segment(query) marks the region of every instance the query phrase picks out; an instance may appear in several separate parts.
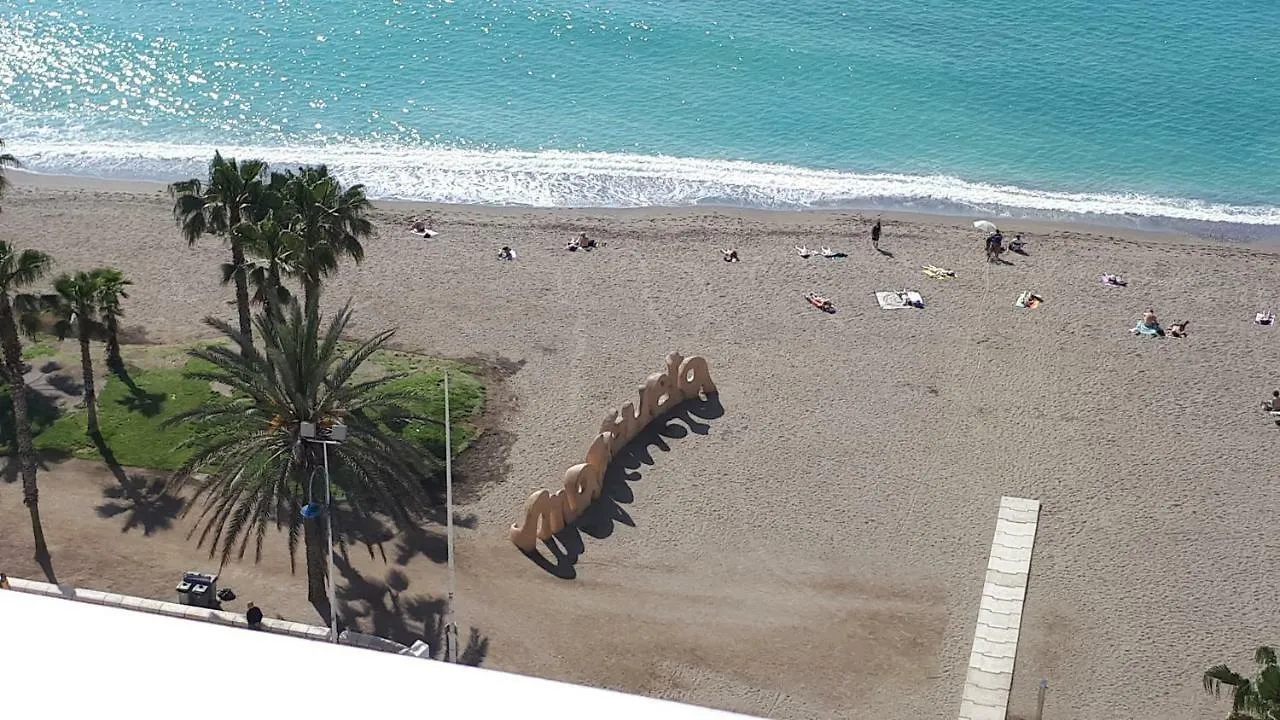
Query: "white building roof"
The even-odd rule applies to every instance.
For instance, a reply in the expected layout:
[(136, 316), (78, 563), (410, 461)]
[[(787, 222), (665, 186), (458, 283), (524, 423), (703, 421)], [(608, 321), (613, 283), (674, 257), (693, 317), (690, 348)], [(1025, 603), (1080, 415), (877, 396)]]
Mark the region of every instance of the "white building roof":
[[(279, 718), (304, 717), (309, 720), (410, 716), (547, 719), (599, 714), (603, 717), (678, 720), (728, 720), (745, 716), (637, 696), (494, 671), (305, 640), (258, 631), (0, 589), (0, 665), (3, 669), (1, 701), (6, 717), (33, 717), (39, 710), (53, 717), (116, 717), (155, 718), (178, 717)], [(317, 684), (316, 679), (329, 677), (333, 682)]]

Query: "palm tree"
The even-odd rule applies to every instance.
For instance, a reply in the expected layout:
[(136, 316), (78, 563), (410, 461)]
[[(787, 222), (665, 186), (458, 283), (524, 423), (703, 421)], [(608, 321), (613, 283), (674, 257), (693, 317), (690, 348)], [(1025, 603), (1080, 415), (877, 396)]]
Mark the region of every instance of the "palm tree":
[(3, 152), (5, 146), (4, 141), (0, 138), (0, 197), (2, 197), (8, 189), (10, 183), (4, 172), (6, 168), (15, 168), (20, 167), (19, 161), (11, 154)]
[(129, 297), (125, 288), (133, 283), (125, 277), (122, 272), (113, 268), (103, 268), (96, 271), (99, 296), (97, 302), (106, 339), (107, 365), (119, 372), (123, 370), (123, 363), (120, 353), (118, 334), (119, 318), (124, 316), (120, 301)]
[(32, 336), (39, 327), (40, 300), (35, 296), (17, 291), (36, 283), (47, 273), (52, 261), (48, 255), (34, 250), (19, 250), (0, 240), (0, 344), (3, 350), (3, 375), (9, 386), (13, 408), (17, 453), (23, 484), (23, 501), (30, 513), (35, 549), (35, 559), (39, 562), (47, 562), (49, 555), (39, 515), (36, 456), (33, 447), (20, 333)]
[[(342, 257), (347, 256), (359, 263), (364, 259), (362, 241), (372, 234), (372, 223), (364, 216), (372, 207), (361, 184), (344, 189), (324, 165), (283, 173), (283, 212), (292, 231), (301, 241), (300, 251), (296, 260), (296, 274), (301, 279), (306, 306), (317, 303), (322, 280), (336, 270)], [(278, 177), (273, 185), (280, 186)]]
[(1254, 659), (1259, 671), (1252, 680), (1233, 672), (1224, 664), (1217, 665), (1204, 672), (1203, 683), (1206, 693), (1219, 696), (1223, 686), (1231, 686), (1232, 712), (1227, 720), (1280, 720), (1280, 667), (1277, 663), (1277, 652), (1270, 646), (1261, 646), (1256, 649)]
[(61, 341), (74, 333), (79, 341), (82, 366), (85, 406), (87, 410), (87, 430), (90, 437), (98, 437), (100, 433), (97, 411), (93, 367), (90, 351), (90, 341), (102, 331), (99, 319), (101, 293), (101, 270), (78, 272), (74, 275), (63, 274), (54, 281), (55, 294), (51, 302), (56, 321), (54, 330)]
[[(240, 237), (233, 231), (244, 222), (253, 222), (265, 217), (272, 207), (272, 196), (262, 181), (267, 167), (265, 162), (258, 160), (239, 162), (215, 152), (206, 183), (196, 178), (171, 184), (168, 191), (174, 200), (173, 213), (184, 237), (191, 246), (204, 234), (213, 234), (225, 237), (232, 250), (232, 267), (240, 269), (246, 265)], [(251, 338), (252, 328), (247, 281), (241, 269), (229, 278), (234, 281), (240, 333)]]
[(343, 422), (350, 433), (344, 444), (327, 446), (335, 495), (342, 498), (358, 516), (377, 511), (387, 513), (402, 527), (412, 526), (420, 512), (438, 497), (438, 480), (432, 471), (439, 463), (423, 448), (388, 431), (385, 424), (406, 416), (402, 403), (412, 398), (388, 385), (396, 376), (357, 381), (352, 378), (362, 364), (394, 335), (394, 330), (385, 331), (345, 353), (339, 343), (351, 317), (349, 303), (324, 327), (314, 306), (304, 310), (295, 302), (277, 316), (262, 314), (255, 321), (261, 348), (250, 345), (247, 337), (224, 322), (209, 317), (206, 322), (233, 340), (236, 347), (215, 344), (189, 352), (214, 368), (190, 373), (193, 378), (229, 385), (234, 399), (218, 398), (172, 419), (170, 423), (196, 423), (192, 458), (171, 478), (176, 487), (193, 482), (197, 487), (191, 506), (202, 500), (200, 545), (209, 542), (210, 556), (219, 551), (224, 565), (235, 552), (242, 559), (251, 540), (259, 559), (267, 526), (288, 527), (290, 557), (295, 556), (299, 529), (304, 534), (309, 600), (318, 607), (324, 607), (327, 556), (333, 544), (320, 517), (303, 519), (299, 511), (315, 497), (322, 497), (323, 486), (312, 487), (313, 473), (323, 467), (322, 448), (301, 439), (302, 423), (313, 423), (321, 427)]
[[(249, 284), (252, 288), (251, 302), (262, 305), (267, 314), (278, 314), (290, 301), (292, 296), (283, 279), (296, 273), (295, 258), (299, 250), (300, 242), (296, 235), (280, 226), (272, 217), (256, 224), (243, 224), (238, 231), (246, 254), (251, 256), (246, 262), (244, 270)], [(224, 278), (229, 276), (236, 270), (231, 264), (223, 264)]]

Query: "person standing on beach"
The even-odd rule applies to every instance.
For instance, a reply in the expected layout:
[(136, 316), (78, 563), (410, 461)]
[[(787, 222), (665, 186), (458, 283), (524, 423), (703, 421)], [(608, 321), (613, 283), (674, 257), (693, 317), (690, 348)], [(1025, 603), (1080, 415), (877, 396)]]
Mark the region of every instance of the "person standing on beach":
[(877, 220), (871, 231), (871, 242), (874, 250), (880, 251), (879, 245), (882, 229), (880, 217)]

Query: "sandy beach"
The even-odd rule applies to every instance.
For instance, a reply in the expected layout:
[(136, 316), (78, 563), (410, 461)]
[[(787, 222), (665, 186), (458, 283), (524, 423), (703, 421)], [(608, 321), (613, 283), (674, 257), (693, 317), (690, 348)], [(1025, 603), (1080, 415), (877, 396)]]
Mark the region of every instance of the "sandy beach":
[[(780, 213), (706, 209), (602, 211), (502, 209), (379, 202), (364, 264), (344, 267), (326, 288), (328, 307), (353, 299), (358, 333), (398, 326), (398, 344), (427, 354), (484, 360), (495, 370), (487, 436), (461, 461), (467, 522), (458, 539), (458, 622), (488, 638), (486, 666), (772, 717), (898, 720), (956, 716), (1001, 495), (1039, 499), (1042, 505), (1009, 717), (1031, 717), (1040, 678), (1050, 682), (1045, 717), (1190, 720), (1227, 714), (1228, 705), (1203, 696), (1199, 674), (1219, 661), (1251, 673), (1250, 653), (1280, 628), (1280, 540), (1273, 529), (1280, 496), (1271, 467), (1278, 429), (1257, 406), (1279, 384), (1280, 328), (1252, 324), (1255, 311), (1280, 307), (1280, 256), (1273, 247), (1028, 222), (1001, 228), (1026, 235), (1028, 254), (990, 265), (969, 219), (884, 214), (883, 255), (869, 247), (870, 218), (851, 213)], [(156, 186), (15, 176), (0, 218), (0, 241), (51, 253), (60, 272), (114, 264), (134, 280), (126, 325), (147, 342), (175, 343), (211, 336), (201, 317), (233, 314), (218, 271), (228, 253), (214, 240), (189, 248), (174, 228), (168, 200)], [(634, 397), (636, 386), (673, 350), (707, 357), (724, 411), (667, 440), (636, 473), (608, 537), (586, 536), (571, 579), (555, 577), (525, 558), (505, 537), (529, 492), (555, 487), (564, 468), (579, 461), (607, 411)], [(60, 581), (166, 599), (181, 571), (214, 565), (185, 535), (189, 520), (161, 523), (152, 533), (94, 511), (115, 481), (103, 467), (78, 461), (51, 467), (40, 475), (44, 524)], [(389, 533), (382, 552), (353, 549), (340, 583), (365, 628), (392, 634), (431, 623), (447, 585), (434, 527), (434, 551), (399, 553)], [(302, 575), (290, 576), (282, 542), (258, 566), (246, 561), (223, 569), (224, 582), (276, 615), (315, 623)], [(0, 570), (37, 579), (19, 484), (0, 482)], [(1127, 332), (1148, 306), (1165, 322), (1191, 320), (1188, 339), (1140, 339)], [(923, 294), (922, 310), (882, 311), (872, 292), (907, 289)], [(408, 233), (409, 219), (430, 212), (441, 235), (426, 241)], [(561, 249), (579, 231), (608, 244), (591, 253)], [(842, 250), (846, 259), (798, 258), (796, 244)], [(831, 297), (839, 312), (825, 315), (803, 301), (809, 290)], [(1025, 289), (1045, 298), (1035, 310), (1012, 307)], [(923, 265), (949, 267), (955, 279), (926, 279)], [(1100, 285), (1102, 272), (1123, 275), (1127, 289)], [(495, 259), (503, 244), (516, 248), (515, 263)], [(741, 263), (721, 262), (722, 247), (737, 248)]]

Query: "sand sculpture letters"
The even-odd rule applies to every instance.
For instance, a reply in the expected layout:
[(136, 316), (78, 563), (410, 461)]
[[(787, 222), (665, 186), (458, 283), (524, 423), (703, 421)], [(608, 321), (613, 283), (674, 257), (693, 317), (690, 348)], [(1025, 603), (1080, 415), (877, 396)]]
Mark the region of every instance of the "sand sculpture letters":
[(656, 418), (688, 399), (708, 396), (717, 392), (704, 358), (697, 356), (685, 358), (678, 353), (667, 354), (665, 372), (651, 374), (639, 389), (639, 406), (627, 401), (620, 409), (607, 414), (596, 437), (587, 451), (585, 461), (574, 465), (565, 472), (562, 487), (553, 492), (543, 489), (532, 494), (525, 503), (523, 521), (512, 525), (509, 532), (510, 541), (525, 552), (535, 552), (538, 540), (546, 540), (579, 517), (602, 490), (605, 473), (616, 452), (621, 450)]

